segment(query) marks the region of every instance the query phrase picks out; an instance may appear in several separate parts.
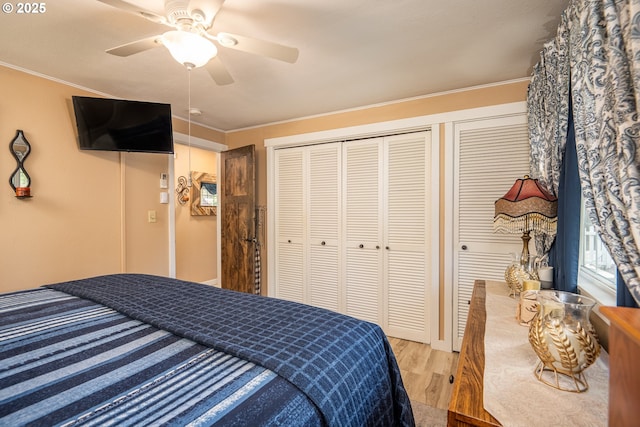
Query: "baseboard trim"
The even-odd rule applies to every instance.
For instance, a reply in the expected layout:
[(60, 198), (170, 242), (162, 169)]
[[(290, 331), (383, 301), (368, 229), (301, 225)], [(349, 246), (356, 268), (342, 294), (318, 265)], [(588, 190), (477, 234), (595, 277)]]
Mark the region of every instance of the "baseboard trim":
[(213, 279), (209, 280), (201, 282), (203, 284), (205, 284), (211, 286), (219, 287), (217, 279)]

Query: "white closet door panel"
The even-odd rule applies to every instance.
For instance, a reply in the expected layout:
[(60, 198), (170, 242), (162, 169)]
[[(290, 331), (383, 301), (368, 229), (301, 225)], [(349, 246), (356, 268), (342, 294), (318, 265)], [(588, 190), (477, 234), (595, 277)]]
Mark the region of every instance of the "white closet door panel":
[(382, 295), (380, 283), (382, 272), (380, 258), (380, 251), (375, 249), (346, 248), (346, 255), (347, 257), (345, 278), (346, 282), (346, 301), (345, 314), (381, 325), (382, 323), (382, 306), (381, 308)]
[(309, 267), (308, 286), (309, 290), (308, 303), (312, 305), (336, 311), (340, 309), (341, 282), (340, 273), (341, 264), (339, 242), (341, 219), (341, 165), (340, 160), (342, 148), (340, 142), (309, 147), (309, 184), (308, 188), (309, 210)]
[(303, 149), (288, 149), (276, 151), (276, 206), (278, 211), (276, 224), (278, 241), (283, 242), (291, 241), (297, 243), (302, 243), (304, 236), (304, 196), (303, 173)]
[(303, 170), (303, 149), (298, 149), (277, 150), (275, 154), (276, 194), (276, 244), (275, 282), (276, 297), (303, 303), (305, 299), (304, 269), (304, 239), (305, 239), (303, 214), (304, 210), (304, 189), (302, 176)]
[(529, 154), (527, 117), (523, 115), (497, 119), (483, 120), (456, 124), (455, 136), (457, 161), (456, 192), (454, 203), (454, 210), (457, 214), (454, 220), (454, 284), (454, 350), (459, 350), (466, 323), (468, 307), (475, 279), (496, 280), (504, 281), (504, 271), (509, 263), (509, 253), (521, 251), (522, 244), (518, 235), (493, 233), (494, 202), (505, 194), (517, 179), (522, 177), (529, 172), (528, 158)]
[(310, 299), (309, 304), (335, 311), (340, 311), (340, 296), (341, 294), (339, 276), (339, 268), (340, 262), (337, 247), (313, 245), (310, 248), (310, 258), (309, 283)]
[[(476, 279), (504, 281), (504, 272), (507, 266), (510, 262), (510, 256), (506, 254), (476, 253), (467, 252), (461, 252), (459, 257), (458, 268), (458, 288), (457, 309), (459, 314), (458, 318), (457, 335), (460, 339), (463, 337), (468, 313), (468, 309), (471, 299), (474, 283)], [(482, 271), (482, 277), (478, 277), (478, 271)]]
[(428, 327), (429, 323), (428, 310), (428, 290), (425, 281), (427, 262), (423, 253), (417, 252), (391, 251), (387, 253), (388, 259), (387, 284), (387, 310), (386, 331), (389, 335), (400, 338), (424, 342), (428, 339)]
[(309, 224), (310, 228), (309, 235), (312, 244), (318, 244), (324, 241), (327, 245), (337, 246), (340, 227), (340, 218), (341, 208), (340, 204), (341, 166), (340, 161), (341, 143), (333, 143), (309, 147), (309, 209), (310, 217)]
[(529, 172), (528, 151), (528, 129), (525, 123), (478, 129), (464, 129), (460, 131), (459, 178), (459, 240), (467, 245), (474, 244), (478, 250), (487, 250), (486, 244), (495, 249), (497, 245), (513, 245), (514, 235), (493, 232), (494, 202), (505, 194), (517, 178), (521, 178)]
[(431, 257), (425, 255), (430, 247), (431, 223), (429, 206), (431, 183), (431, 143), (429, 131), (395, 136), (385, 138), (385, 161), (386, 177), (384, 194), (386, 198), (385, 209), (385, 301), (386, 322), (384, 326), (388, 334), (396, 337), (424, 342), (429, 342), (429, 297), (431, 265)]
[(428, 187), (426, 178), (429, 174), (429, 159), (427, 159), (430, 141), (425, 140), (427, 133), (419, 133), (385, 138), (387, 149), (387, 184), (384, 192), (387, 200), (386, 209), (386, 240), (388, 245), (395, 249), (424, 251), (428, 232), (425, 218), (427, 207), (426, 203)]
[(301, 244), (283, 242), (279, 242), (277, 246), (278, 250), (277, 269), (277, 297), (283, 299), (303, 303), (305, 292), (304, 286), (303, 249)]
[(343, 186), (345, 269), (345, 310), (346, 314), (382, 325), (382, 249), (382, 206), (380, 201), (382, 188), (382, 138), (347, 142), (343, 144)]
[(345, 224), (347, 244), (348, 247), (363, 245), (368, 248), (374, 247), (381, 244), (381, 205), (380, 200), (382, 188), (381, 182), (382, 138), (368, 140), (347, 142), (343, 145), (344, 149), (343, 153), (345, 185), (344, 190)]

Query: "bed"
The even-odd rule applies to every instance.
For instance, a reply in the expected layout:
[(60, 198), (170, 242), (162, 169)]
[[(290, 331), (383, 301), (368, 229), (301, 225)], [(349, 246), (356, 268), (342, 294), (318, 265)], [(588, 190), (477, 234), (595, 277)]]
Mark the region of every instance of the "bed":
[(115, 274), (55, 284), (24, 291), (0, 294), (0, 426), (37, 425), (190, 425), (249, 426), (264, 425), (293, 426), (414, 426), (413, 414), (393, 352), (382, 330), (376, 325), (312, 306), (231, 291), (164, 277), (136, 274)]

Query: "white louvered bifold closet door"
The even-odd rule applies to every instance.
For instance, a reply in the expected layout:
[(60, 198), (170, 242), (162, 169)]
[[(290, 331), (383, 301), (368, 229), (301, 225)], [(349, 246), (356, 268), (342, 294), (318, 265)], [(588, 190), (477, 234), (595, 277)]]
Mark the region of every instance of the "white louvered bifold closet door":
[(521, 252), (522, 242), (518, 236), (493, 232), (494, 202), (509, 190), (517, 178), (522, 178), (529, 170), (529, 156), (528, 131), (525, 114), (519, 116), (497, 119), (475, 121), (455, 124), (454, 137), (456, 147), (457, 169), (456, 195), (454, 202), (454, 212), (458, 214), (454, 221), (454, 324), (454, 351), (460, 349), (475, 279), (504, 281), (504, 272), (510, 261), (510, 252)]
[(304, 205), (303, 160), (304, 148), (293, 148), (275, 151), (275, 184), (276, 188), (275, 203), (277, 211), (275, 232), (277, 241), (276, 252), (275, 276), (277, 283), (277, 297), (298, 302), (303, 302), (305, 293), (304, 284), (305, 271), (304, 266), (304, 252), (305, 230)]
[(330, 143), (308, 147), (309, 165), (308, 195), (309, 209), (309, 264), (308, 289), (310, 295), (306, 303), (316, 306), (336, 311), (341, 311), (341, 254), (339, 237), (341, 221), (341, 143)]
[(386, 197), (385, 210), (385, 240), (384, 245), (385, 263), (386, 321), (384, 327), (386, 332), (392, 336), (422, 342), (429, 342), (429, 287), (432, 264), (430, 251), (431, 235), (431, 163), (431, 142), (430, 131), (393, 136), (384, 138), (386, 179), (383, 193)]
[(417, 133), (279, 149), (274, 152), (275, 221), (276, 251), (274, 265), (274, 296), (332, 310), (378, 324), (390, 336), (429, 343), (430, 337), (430, 298), (438, 254), (432, 252), (439, 229), (432, 230), (433, 203), (437, 203), (437, 194), (432, 194), (433, 186), (437, 186), (437, 169), (432, 165), (440, 160), (431, 140), (431, 131)]
[(383, 251), (381, 247), (383, 241), (382, 228), (383, 213), (381, 200), (382, 194), (382, 162), (383, 138), (367, 139), (343, 143), (343, 198), (344, 216), (343, 227), (345, 239), (345, 281), (346, 285), (345, 306), (345, 314), (382, 325), (383, 321), (382, 305), (383, 295)]

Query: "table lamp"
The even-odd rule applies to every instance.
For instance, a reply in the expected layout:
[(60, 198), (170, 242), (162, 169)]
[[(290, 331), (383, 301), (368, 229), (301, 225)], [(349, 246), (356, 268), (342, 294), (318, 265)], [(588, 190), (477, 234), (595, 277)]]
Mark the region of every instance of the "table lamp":
[(495, 215), (493, 219), (493, 231), (514, 234), (522, 234), (522, 258), (529, 258), (529, 241), (531, 237), (530, 233), (534, 231), (549, 234), (555, 234), (558, 222), (558, 198), (549, 193), (537, 180), (525, 175), (524, 178), (518, 178), (509, 191), (495, 202)]
[(537, 180), (525, 175), (523, 179), (518, 179), (507, 193), (495, 202), (494, 231), (515, 234), (522, 233), (523, 247), (521, 260), (529, 259), (529, 250), (528, 245), (531, 238), (530, 233), (534, 231), (549, 234), (555, 234), (557, 229), (557, 198), (548, 192)]

